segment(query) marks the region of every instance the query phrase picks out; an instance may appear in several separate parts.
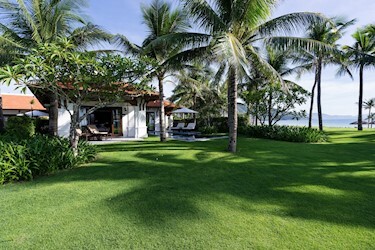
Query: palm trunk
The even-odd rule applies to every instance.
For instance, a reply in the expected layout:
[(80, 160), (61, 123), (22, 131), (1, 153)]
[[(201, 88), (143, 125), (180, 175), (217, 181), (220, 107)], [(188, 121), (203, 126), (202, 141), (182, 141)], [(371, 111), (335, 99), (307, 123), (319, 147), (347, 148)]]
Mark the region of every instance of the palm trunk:
[(237, 144), (237, 129), (238, 125), (237, 108), (237, 85), (236, 74), (235, 69), (231, 68), (230, 68), (229, 72), (229, 76), (228, 97), (228, 116), (229, 136), (229, 140), (228, 151), (234, 153), (236, 152)]
[(0, 94), (0, 133), (4, 131), (5, 127), (5, 121), (3, 111), (3, 106), (2, 97)]
[(252, 107), (250, 103), (247, 104), (246, 120), (247, 125), (252, 125), (252, 121), (251, 117), (252, 113), (251, 115), (251, 109)]
[(77, 130), (79, 127), (79, 115), (80, 105), (74, 104), (73, 107), (73, 112), (71, 116), (70, 131), (69, 137), (70, 143), (70, 145), (73, 151), (75, 156), (79, 155), (78, 154), (78, 150), (79, 136), (77, 132)]
[(317, 78), (317, 98), (318, 112), (319, 126), (319, 130), (322, 131), (323, 129), (322, 109), (321, 100), (321, 83), (322, 65), (322, 61), (320, 58), (318, 61)]
[(58, 99), (56, 94), (55, 93), (51, 93), (49, 97), (50, 97), (49, 117), (49, 135), (54, 136), (58, 136)]
[(312, 128), (312, 124), (313, 110), (315, 94), (315, 91), (317, 83), (317, 76), (315, 73), (315, 82), (314, 82), (311, 94), (311, 100), (309, 114), (309, 123), (308, 127), (311, 128)]
[(372, 121), (370, 121), (371, 111), (371, 106), (369, 109), (368, 123), (368, 128), (370, 128), (370, 123), (371, 125)]
[(359, 94), (358, 111), (358, 131), (362, 131), (363, 130), (362, 117), (363, 98), (363, 75), (364, 67), (362, 64), (360, 67), (360, 73), (359, 71), (360, 77), (360, 83)]
[(270, 89), (268, 104), (268, 125), (271, 126), (272, 126), (272, 90)]
[[(257, 97), (255, 104), (255, 126), (258, 126), (258, 119), (259, 105), (259, 101)], [(255, 90), (258, 91), (258, 85), (256, 82), (255, 86)]]
[(164, 77), (164, 73), (162, 73), (158, 76), (159, 90), (159, 96), (160, 106), (159, 115), (160, 133), (160, 140), (161, 142), (165, 142), (166, 140), (166, 134), (164, 118), (165, 117), (164, 98), (163, 81)]

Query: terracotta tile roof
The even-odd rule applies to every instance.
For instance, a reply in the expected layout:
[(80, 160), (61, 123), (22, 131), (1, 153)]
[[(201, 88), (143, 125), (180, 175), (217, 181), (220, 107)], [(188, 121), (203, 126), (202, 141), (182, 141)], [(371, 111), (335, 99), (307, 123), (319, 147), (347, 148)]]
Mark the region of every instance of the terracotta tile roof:
[[(123, 91), (126, 95), (133, 96), (151, 96), (158, 97), (159, 95), (159, 93), (154, 91), (143, 90), (139, 90), (137, 89), (132, 85), (128, 83), (122, 82), (117, 82), (112, 85), (113, 86), (118, 86), (118, 90), (117, 88), (116, 91)], [(59, 83), (60, 87), (64, 89), (72, 89), (72, 84), (70, 83), (62, 84), (64, 83)], [(92, 88), (88, 88), (88, 91), (91, 91), (96, 92), (100, 90), (94, 87)], [(106, 90), (104, 89), (99, 85), (101, 91), (102, 91)], [(114, 89), (109, 89), (106, 91), (114, 91)], [(81, 87), (80, 90), (82, 89)]]
[[(27, 95), (4, 94), (3, 94), (0, 96), (2, 97), (3, 107), (4, 110), (46, 110), (43, 106), (35, 96)], [(31, 104), (32, 100), (35, 103)]]
[[(156, 101), (151, 101), (147, 103), (147, 107), (150, 108), (159, 108), (160, 106), (160, 100), (154, 100)], [(165, 108), (169, 108), (172, 109), (178, 106), (172, 102), (168, 100), (164, 100), (164, 104)]]

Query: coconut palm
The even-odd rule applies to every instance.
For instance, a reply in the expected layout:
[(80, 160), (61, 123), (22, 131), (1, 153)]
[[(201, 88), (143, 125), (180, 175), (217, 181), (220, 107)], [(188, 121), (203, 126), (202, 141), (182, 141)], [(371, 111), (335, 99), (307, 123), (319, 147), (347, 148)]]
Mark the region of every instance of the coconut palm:
[[(269, 46), (266, 46), (266, 60), (269, 65), (282, 77), (284, 77), (293, 73), (294, 69), (289, 67), (291, 60), (291, 51), (276, 50)], [(278, 82), (270, 82), (266, 85), (271, 85), (268, 89), (268, 125), (271, 126), (273, 125), (273, 118), (272, 111), (274, 104), (273, 95), (272, 90), (276, 87), (277, 90)], [(285, 79), (283, 79), (286, 88), (297, 89), (303, 89), (299, 85), (295, 83)]]
[(370, 123), (372, 123), (371, 118), (370, 118), (372, 113), (373, 112), (371, 112), (374, 107), (375, 109), (375, 98), (371, 98), (373, 99), (370, 99), (366, 101), (364, 101), (363, 106), (365, 110), (369, 110), (368, 119), (368, 128), (370, 127)]
[[(104, 40), (109, 40), (110, 35), (105, 32), (97, 26), (86, 22), (82, 13), (82, 9), (86, 6), (86, 0), (20, 0), (16, 1), (6, 0), (1, 0), (0, 3), (0, 49), (0, 65), (12, 63), (13, 59), (24, 55), (39, 44), (55, 42), (63, 37), (68, 38), (75, 43), (78, 48), (83, 48), (88, 45), (92, 45)], [(50, 105), (50, 132), (53, 136), (57, 134), (57, 107), (58, 103), (56, 95), (49, 93)]]
[(354, 45), (350, 46), (344, 46), (344, 49), (350, 59), (351, 63), (353, 67), (359, 70), (359, 90), (358, 113), (358, 129), (359, 131), (363, 130), (363, 126), (362, 122), (363, 116), (362, 112), (363, 106), (363, 94), (364, 76), (364, 72), (365, 68), (374, 67), (375, 63), (375, 41), (374, 36), (369, 33), (367, 27), (357, 30), (352, 36), (355, 40)]
[(0, 133), (4, 131), (4, 120), (3, 107), (2, 109), (3, 104), (2, 100), (2, 96), (0, 94)]
[(206, 123), (207, 126), (210, 125), (211, 118), (220, 116), (225, 106), (225, 94), (223, 94), (223, 83), (216, 81), (213, 69), (207, 65), (196, 62), (180, 71), (174, 76), (177, 80), (177, 85), (173, 91), (173, 94), (170, 99), (178, 104), (178, 105), (197, 110)]
[(373, 128), (373, 126), (375, 119), (375, 113), (371, 113), (368, 118), (368, 122), (370, 126), (371, 123), (371, 128)]
[(167, 35), (186, 31), (190, 28), (188, 16), (186, 12), (180, 9), (173, 10), (170, 3), (165, 2), (161, 0), (155, 0), (149, 5), (142, 5), (143, 22), (147, 27), (148, 35), (141, 46), (130, 42), (125, 36), (117, 35), (114, 40), (117, 45), (122, 47), (125, 52), (128, 53), (139, 56), (145, 55), (155, 60), (157, 64), (156, 69), (150, 74), (157, 79), (158, 83), (160, 99), (160, 139), (162, 142), (166, 140), (166, 133), (164, 121), (165, 112), (164, 109), (164, 82), (167, 76), (167, 73), (173, 71), (177, 68), (178, 64), (169, 65), (165, 64), (168, 59), (179, 51), (182, 48), (176, 44), (171, 45), (163, 44), (153, 45), (152, 43), (160, 37)]
[(286, 47), (288, 46), (299, 47), (304, 46), (308, 47), (321, 46), (318, 42), (307, 39), (283, 36), (286, 32), (293, 31), (310, 24), (315, 21), (326, 19), (318, 14), (310, 13), (296, 13), (283, 16), (267, 21), (273, 8), (277, 4), (277, 0), (263, 0), (255, 1), (249, 0), (229, 1), (215, 0), (211, 1), (207, 0), (183, 0), (185, 6), (191, 14), (201, 33), (185, 33), (168, 36), (159, 39), (154, 43), (161, 44), (168, 42), (185, 44), (187, 49), (170, 59), (168, 63), (176, 63), (194, 58), (203, 58), (212, 60), (219, 64), (219, 71), (225, 72), (228, 85), (228, 105), (229, 141), (228, 150), (236, 153), (237, 137), (237, 87), (239, 82), (247, 73), (251, 67), (257, 67), (264, 71), (270, 72), (269, 76), (281, 80), (280, 76), (275, 71), (260, 55), (260, 53), (255, 46), (256, 42), (264, 41)]
[(331, 50), (330, 53), (320, 48), (308, 51), (306, 50), (302, 50), (297, 53), (294, 63), (300, 64), (293, 70), (298, 71), (299, 76), (305, 71), (310, 72), (314, 72), (314, 82), (311, 93), (309, 116), (309, 127), (312, 128), (312, 118), (315, 94), (315, 90), (317, 89), (317, 105), (319, 125), (319, 129), (323, 130), (322, 106), (321, 97), (322, 96), (321, 89), (322, 70), (326, 66), (331, 64), (339, 66), (341, 73), (347, 73), (351, 76), (350, 72), (347, 68), (343, 55), (338, 49), (339, 45), (337, 43), (340, 38), (344, 35), (345, 29), (354, 24), (356, 19), (346, 21), (341, 18), (334, 18), (325, 22), (317, 22), (312, 24), (307, 30), (307, 37), (310, 39), (316, 40), (336, 48), (338, 50)]

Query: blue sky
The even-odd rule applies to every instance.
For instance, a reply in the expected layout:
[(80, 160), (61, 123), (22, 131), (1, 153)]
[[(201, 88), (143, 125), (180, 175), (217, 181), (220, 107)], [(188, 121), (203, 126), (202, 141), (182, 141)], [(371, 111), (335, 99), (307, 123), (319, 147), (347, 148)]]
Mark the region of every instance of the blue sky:
[[(140, 5), (150, 3), (152, 0), (144, 0), (140, 1), (132, 0), (89, 0), (89, 5), (87, 13), (93, 23), (100, 25), (101, 27), (114, 34), (119, 33), (127, 36), (132, 41), (140, 44), (146, 35), (146, 29), (141, 20), (141, 16)], [(343, 16), (352, 19), (356, 18), (358, 21), (355, 27), (351, 28), (341, 42), (343, 44), (352, 44), (352, 40), (350, 34), (358, 27), (366, 24), (375, 22), (374, 18), (375, 4), (375, 0), (307, 0), (285, 0), (280, 2), (273, 15), (274, 17), (293, 12), (307, 11), (312, 12), (321, 12), (328, 16)], [(355, 115), (357, 111), (356, 105), (358, 93), (358, 77), (353, 81), (348, 77), (335, 78), (335, 68), (328, 68), (324, 70), (323, 79), (323, 112), (327, 114)], [(365, 73), (365, 99), (375, 97), (375, 72), (368, 69)], [(306, 75), (296, 81), (308, 90), (312, 88), (313, 79), (313, 75)], [(170, 95), (173, 88), (173, 84), (167, 84), (166, 89), (166, 96)], [(175, 6), (180, 5), (177, 0), (172, 1)], [(3, 92), (9, 92), (10, 88), (3, 88)], [(308, 108), (305, 105), (303, 109)]]

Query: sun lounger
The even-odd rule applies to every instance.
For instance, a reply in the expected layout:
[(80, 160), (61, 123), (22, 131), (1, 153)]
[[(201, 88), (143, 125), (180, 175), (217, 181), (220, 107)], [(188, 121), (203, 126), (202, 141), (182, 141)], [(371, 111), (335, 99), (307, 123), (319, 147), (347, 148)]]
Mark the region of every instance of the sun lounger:
[(109, 133), (107, 132), (100, 132), (96, 126), (97, 125), (87, 125), (88, 132), (90, 133), (89, 137), (91, 138), (94, 137), (98, 140), (102, 140), (104, 136), (106, 139), (109, 135)]
[(179, 130), (184, 129), (182, 128), (186, 125), (183, 123), (179, 123), (175, 126), (171, 127), (171, 130)]
[(188, 125), (187, 126), (182, 128), (183, 131), (190, 131), (195, 130), (196, 124), (194, 123), (188, 123)]

